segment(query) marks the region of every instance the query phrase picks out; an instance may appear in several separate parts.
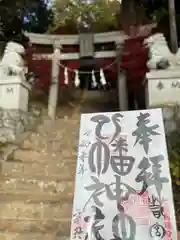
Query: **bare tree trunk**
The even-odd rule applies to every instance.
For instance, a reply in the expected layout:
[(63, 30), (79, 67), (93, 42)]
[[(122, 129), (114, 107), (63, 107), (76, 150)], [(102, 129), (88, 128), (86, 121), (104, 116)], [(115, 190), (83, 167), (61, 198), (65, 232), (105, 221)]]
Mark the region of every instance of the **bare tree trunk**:
[(168, 0), (169, 8), (169, 20), (170, 32), (171, 48), (172, 52), (175, 53), (177, 52), (178, 47), (177, 32), (176, 21), (175, 4), (175, 0)]

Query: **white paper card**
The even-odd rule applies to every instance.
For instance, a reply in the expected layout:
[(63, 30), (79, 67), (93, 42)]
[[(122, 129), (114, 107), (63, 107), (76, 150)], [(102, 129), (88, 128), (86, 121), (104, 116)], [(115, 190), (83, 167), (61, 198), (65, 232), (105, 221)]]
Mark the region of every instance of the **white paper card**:
[(167, 240), (177, 239), (176, 225), (170, 174), (166, 143), (161, 109), (153, 109), (149, 110), (137, 111), (83, 114), (81, 118), (79, 147), (77, 165), (75, 191), (71, 232), (71, 239), (106, 240), (158, 240), (162, 239)]

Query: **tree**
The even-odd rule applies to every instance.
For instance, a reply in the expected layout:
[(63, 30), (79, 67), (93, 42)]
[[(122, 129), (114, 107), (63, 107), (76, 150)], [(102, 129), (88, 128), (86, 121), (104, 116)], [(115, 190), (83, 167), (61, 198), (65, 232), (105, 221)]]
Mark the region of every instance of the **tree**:
[(48, 8), (48, 4), (41, 0), (37, 2), (35, 2), (29, 7), (25, 13), (23, 29), (29, 32), (39, 33), (43, 33), (47, 31), (49, 24), (53, 23), (52, 22), (53, 16), (51, 8)]
[(50, 32), (54, 32), (58, 29), (63, 29), (67, 31), (67, 33), (75, 33), (79, 30), (77, 30), (78, 24), (78, 20), (85, 21), (85, 18), (88, 14), (88, 22), (91, 26), (91, 30), (94, 32), (100, 31), (99, 32), (118, 29), (117, 27), (116, 16), (116, 12), (119, 7), (119, 1), (117, 0), (110, 1), (104, 0), (97, 0), (91, 3), (88, 3), (84, 1), (74, 0), (75, 1), (69, 0), (63, 0), (61, 1), (55, 0), (53, 4), (54, 21), (50, 28)]
[[(122, 15), (120, 19), (119, 17), (120, 23), (124, 25), (123, 28), (126, 28), (132, 24), (138, 24), (136, 23), (144, 24), (144, 21), (154, 21), (157, 23), (158, 27), (156, 30), (164, 33), (168, 41), (170, 38), (171, 48), (172, 52), (176, 52), (178, 48), (178, 34), (180, 37), (180, 32), (177, 32), (176, 23), (176, 22), (179, 23), (179, 17), (176, 15), (175, 10), (175, 6), (176, 4), (176, 9), (180, 10), (180, 2), (177, 0), (122, 0), (121, 9)], [(125, 16), (129, 15), (127, 22)], [(167, 34), (167, 31), (168, 25), (169, 27), (168, 32)], [(141, 15), (139, 12), (140, 9)]]
[(27, 7), (31, 4), (32, 0), (21, 0), (13, 1), (7, 0), (3, 0), (1, 1), (0, 2), (0, 40), (2, 44), (1, 45), (8, 41), (13, 41), (11, 40), (18, 42), (23, 43), (27, 41), (27, 39), (23, 33), (22, 31), (23, 25), (23, 19), (24, 13)]
[(168, 0), (169, 12), (170, 33), (171, 45), (171, 49), (173, 53), (176, 53), (178, 48), (177, 32), (176, 23), (176, 17), (175, 8), (175, 4), (174, 0)]
[[(43, 0), (18, 0), (14, 1), (10, 0), (1, 0), (0, 3), (0, 33), (1, 41), (8, 41), (13, 39), (11, 38), (20, 38), (25, 37), (22, 33), (23, 28), (24, 30), (24, 16), (26, 16), (30, 13), (31, 15), (35, 14), (35, 16), (38, 16), (38, 21), (37, 28), (40, 32), (44, 32), (47, 28), (49, 23), (49, 18), (48, 20), (49, 15), (47, 14), (46, 7)], [(32, 26), (29, 30), (34, 30)], [(31, 21), (29, 21), (30, 23), (31, 25)]]
[(165, 32), (168, 25), (169, 27), (170, 43), (172, 52), (175, 54), (178, 48), (178, 35), (180, 36), (180, 34), (178, 34), (176, 25), (179, 22), (178, 19), (179, 18), (175, 11), (175, 6), (176, 4), (177, 13), (179, 13), (180, 6), (180, 2), (177, 0), (155, 0), (157, 1), (149, 0), (142, 0), (146, 7), (147, 14), (148, 13), (150, 13), (150, 15), (155, 17), (155, 19), (162, 27), (163, 30), (164, 28)]

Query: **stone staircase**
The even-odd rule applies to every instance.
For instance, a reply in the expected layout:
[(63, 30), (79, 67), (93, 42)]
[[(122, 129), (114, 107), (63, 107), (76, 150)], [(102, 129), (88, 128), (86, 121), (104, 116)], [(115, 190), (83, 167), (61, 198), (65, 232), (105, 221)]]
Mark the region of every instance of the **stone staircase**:
[[(0, 162), (0, 240), (60, 240), (69, 239), (70, 235), (70, 226), (72, 211), (72, 204), (74, 192), (74, 186), (76, 162), (79, 128), (80, 112), (96, 112), (101, 111), (116, 110), (110, 107), (110, 99), (105, 93), (90, 93), (86, 96), (89, 100), (84, 101), (84, 102), (79, 110), (74, 111), (69, 117), (65, 109), (60, 108), (60, 115), (58, 119), (53, 122), (45, 117), (40, 125), (32, 132), (28, 136), (22, 143), (18, 145), (6, 159), (4, 157)], [(111, 94), (114, 98), (114, 93)]]
[(72, 211), (72, 203), (74, 191), (74, 183), (76, 163), (77, 148), (79, 125), (79, 118), (80, 114), (74, 114), (71, 118), (57, 119), (54, 123), (50, 120), (45, 120), (42, 124), (37, 127), (36, 131), (30, 134), (26, 140), (8, 157), (6, 161), (1, 162), (0, 189), (0, 240), (59, 240), (69, 238), (70, 232), (70, 223)]
[(61, 107), (58, 120), (52, 121), (45, 117), (40, 125), (32, 132), (28, 136), (21, 144), (15, 147), (11, 154), (4, 158), (0, 162), (0, 240), (69, 240), (73, 198), (74, 192), (74, 186), (76, 162), (79, 128), (80, 112), (117, 111), (117, 106), (113, 100), (115, 93), (111, 92), (112, 97), (104, 93), (94, 93), (88, 94), (88, 100), (85, 101), (79, 110), (73, 112)]

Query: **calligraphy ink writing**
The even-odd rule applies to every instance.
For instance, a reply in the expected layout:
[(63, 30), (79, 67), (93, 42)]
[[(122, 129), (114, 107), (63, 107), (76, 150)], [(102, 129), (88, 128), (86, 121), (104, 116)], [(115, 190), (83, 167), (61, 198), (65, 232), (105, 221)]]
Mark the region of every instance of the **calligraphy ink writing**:
[(152, 141), (152, 136), (160, 135), (161, 134), (155, 131), (159, 126), (160, 125), (154, 124), (156, 125), (146, 126), (151, 122), (148, 118), (150, 117), (150, 113), (139, 113), (141, 114), (137, 117), (138, 119), (138, 121), (136, 125), (137, 125), (137, 129), (131, 135), (136, 137), (136, 142), (135, 140), (134, 146), (138, 143), (143, 146), (144, 150), (147, 155), (149, 148), (150, 141), (151, 143)]
[(100, 230), (103, 229), (104, 225), (100, 225), (98, 224), (102, 222), (101, 221), (105, 219), (105, 217), (103, 213), (102, 213), (100, 209), (95, 206), (92, 206), (91, 209), (93, 210), (93, 214), (92, 212), (91, 216), (88, 216), (84, 218), (85, 222), (89, 223), (88, 224), (88, 231), (86, 235), (85, 240), (88, 239), (90, 240), (96, 238), (94, 239), (101, 240), (105, 240), (101, 237), (100, 232)]
[(102, 136), (101, 133), (102, 129), (104, 125), (105, 124), (110, 122), (111, 121), (110, 118), (104, 115), (95, 115), (97, 116), (93, 116), (91, 119), (91, 121), (97, 123), (97, 125), (95, 129), (95, 133), (96, 137), (98, 137), (100, 139), (106, 139), (107, 137)]
[(73, 224), (76, 226), (73, 231), (73, 239), (78, 239), (76, 238), (81, 239), (82, 239), (83, 231), (83, 229), (81, 225), (82, 220), (81, 218), (81, 214), (83, 214), (79, 211), (76, 211), (73, 215), (72, 220), (73, 218)]
[(149, 202), (149, 207), (153, 214), (155, 218), (159, 219), (161, 216), (164, 216), (164, 208), (162, 206), (161, 200), (160, 202), (155, 196), (152, 196), (151, 200), (149, 196), (148, 200)]
[(110, 118), (105, 115), (102, 114), (98, 115), (92, 117), (91, 120), (92, 121), (96, 123), (97, 123), (97, 125), (95, 129), (95, 133), (96, 137), (99, 137), (97, 138), (104, 140), (102, 139), (106, 139), (109, 137), (106, 137), (102, 136), (101, 132), (104, 125), (105, 124), (110, 123), (111, 120), (112, 120), (113, 123), (115, 127), (115, 132), (112, 138), (110, 143), (113, 142), (120, 133), (121, 131), (121, 127), (119, 123), (120, 123), (120, 118), (124, 117), (123, 116), (123, 115), (119, 113), (116, 113), (112, 115), (111, 119)]
[[(110, 123), (111, 119), (114, 124), (115, 128), (115, 132), (109, 144), (115, 140), (117, 138), (121, 131), (120, 120), (123, 116), (119, 113), (116, 113), (110, 118), (104, 115), (97, 115), (92, 117), (91, 120), (92, 121), (97, 123), (97, 125), (95, 129), (95, 134), (97, 139), (95, 143), (92, 144), (89, 152), (89, 156), (88, 161), (90, 170), (95, 173), (97, 172), (98, 176), (100, 176), (100, 174), (104, 174), (108, 170), (110, 159), (110, 150), (108, 145), (101, 140), (103, 140), (108, 138), (109, 137), (102, 136), (101, 132), (104, 125), (105, 124)], [(96, 158), (96, 164), (95, 166), (95, 160)], [(116, 160), (112, 161), (114, 163), (115, 161)], [(115, 166), (115, 164), (112, 165)], [(97, 170), (96, 167), (97, 164)]]
[[(164, 217), (164, 209), (162, 205), (162, 200), (161, 193), (163, 186), (163, 184), (168, 182), (168, 178), (161, 176), (161, 164), (164, 159), (163, 154), (158, 154), (152, 157), (148, 156), (150, 145), (154, 136), (162, 135), (158, 132), (159, 124), (151, 124), (150, 113), (143, 113), (141, 112), (137, 118), (137, 128), (132, 132), (132, 136), (136, 138), (135, 140), (134, 147), (139, 144), (143, 149), (146, 155), (146, 156), (141, 159), (136, 159), (128, 153), (128, 146), (127, 139), (123, 138), (121, 134), (122, 129), (120, 123), (123, 117), (121, 113), (116, 113), (109, 117), (103, 114), (96, 115), (91, 118), (92, 122), (96, 123), (95, 132), (95, 142), (88, 144), (83, 143), (86, 147), (90, 146), (87, 158), (88, 158), (88, 162), (89, 170), (97, 176), (91, 176), (92, 183), (84, 187), (86, 191), (90, 192), (89, 197), (84, 206), (83, 212), (90, 201), (93, 200), (96, 206), (93, 206), (94, 212), (91, 216), (85, 217), (84, 219), (88, 224), (88, 232), (85, 239), (89, 239), (106, 240), (102, 237), (102, 233), (101, 231), (104, 227), (103, 221), (105, 220), (105, 217), (99, 208), (104, 207), (104, 199), (102, 195), (106, 196), (108, 200), (118, 202), (118, 213), (112, 218), (112, 231), (113, 239), (108, 240), (134, 240), (136, 236), (136, 223), (132, 217), (128, 215), (123, 206), (121, 206), (121, 202), (129, 200), (130, 195), (136, 195), (140, 196), (147, 192), (148, 187), (153, 186), (157, 194), (148, 197), (148, 201), (147, 203), (155, 219), (159, 221), (160, 217)], [(135, 178), (136, 183), (142, 183), (142, 187), (140, 191), (122, 181), (123, 177), (130, 174), (134, 166), (136, 160), (141, 160), (137, 166), (140, 171)], [(164, 237), (166, 233), (165, 228), (158, 223), (156, 223), (150, 227), (149, 231), (150, 237), (159, 239)], [(109, 166), (114, 173), (114, 181), (108, 182), (107, 183), (103, 182), (104, 176), (101, 179), (101, 175), (107, 173), (109, 169)], [(109, 124), (113, 124), (114, 130), (112, 137), (106, 136), (102, 129), (108, 128)]]
[(83, 147), (88, 148), (90, 146), (91, 142), (88, 140), (83, 140), (82, 143), (80, 143), (79, 147)]
[(105, 186), (107, 197), (110, 200), (115, 200), (119, 202), (120, 201), (124, 201), (128, 200), (129, 196), (132, 194), (136, 194), (136, 191), (132, 187), (125, 183), (121, 182), (121, 177), (119, 175), (115, 175), (116, 182), (114, 183), (115, 187), (114, 186), (105, 184)]
[(131, 156), (126, 156), (123, 154), (124, 152), (126, 153), (128, 152), (126, 140), (120, 137), (120, 139), (113, 144), (111, 145), (116, 148), (114, 150), (119, 152), (119, 155), (117, 156), (111, 156), (111, 166), (114, 172), (122, 176), (128, 175), (131, 171), (134, 163), (135, 162), (135, 158)]
[[(106, 173), (106, 172), (108, 169), (110, 158), (110, 151), (108, 145), (103, 142), (99, 139), (97, 139), (97, 141), (91, 145), (91, 148), (90, 148), (88, 161), (90, 170), (93, 172), (96, 172), (95, 158), (97, 161), (96, 160), (97, 165), (97, 171), (98, 177), (102, 172), (102, 174)], [(95, 152), (96, 154), (96, 159), (95, 156)], [(103, 157), (104, 155), (104, 159)]]
[(78, 158), (78, 162), (79, 164), (77, 174), (83, 176), (85, 171), (87, 171), (86, 167), (85, 169), (85, 164), (84, 163), (85, 159), (88, 159), (88, 156), (85, 151), (82, 151)]
[(84, 186), (87, 191), (93, 191), (90, 197), (85, 205), (86, 206), (90, 200), (92, 198), (97, 206), (102, 207), (104, 206), (104, 203), (98, 198), (104, 193), (106, 193), (107, 198), (110, 200), (120, 201), (121, 200), (126, 200), (129, 198), (130, 194), (136, 194), (136, 190), (132, 188), (132, 187), (125, 183), (121, 182), (121, 178), (119, 175), (115, 175), (116, 182), (110, 183), (111, 184), (106, 184), (102, 182), (97, 178), (93, 176), (91, 176), (91, 180), (92, 179), (94, 183), (88, 186)]
[(83, 214), (79, 211), (78, 211), (74, 213), (72, 219), (73, 217), (73, 223), (79, 225), (81, 222), (81, 214)]
[(88, 186), (84, 187), (87, 191), (93, 191), (93, 192), (87, 202), (84, 207), (85, 208), (88, 203), (91, 199), (92, 197), (96, 205), (100, 206), (101, 208), (103, 205), (103, 204), (99, 199), (99, 195), (100, 197), (102, 193), (103, 195), (105, 185), (103, 184), (105, 183), (101, 183), (99, 179), (94, 176), (91, 176), (91, 180), (92, 179), (94, 183)]
[[(136, 224), (132, 217), (126, 214), (125, 215), (124, 209), (121, 205), (121, 208), (117, 209), (119, 210), (119, 213), (113, 218), (112, 223), (112, 230), (113, 236), (114, 238), (110, 240), (121, 240), (119, 239), (128, 240), (134, 240), (136, 235)], [(88, 240), (94, 239), (93, 236), (98, 240), (104, 240), (100, 233), (100, 230), (104, 228), (104, 224), (99, 225), (100, 222), (105, 219), (105, 216), (100, 209), (94, 206), (91, 208), (94, 208), (95, 212), (96, 213), (91, 215), (93, 216), (88, 216), (83, 219), (88, 223), (88, 232), (85, 239), (90, 239)], [(128, 224), (128, 230), (127, 232), (126, 224)]]
[(121, 132), (120, 120), (124, 116), (119, 113), (115, 113), (111, 118), (113, 123), (115, 127), (115, 132), (110, 142), (111, 143), (116, 139)]
[[(125, 213), (123, 208), (121, 205), (121, 208), (118, 214), (113, 218), (112, 225), (112, 230), (114, 238), (112, 239), (116, 240), (120, 239), (127, 240), (134, 240), (136, 235), (136, 224), (132, 217), (126, 214)], [(126, 223), (128, 226), (129, 231), (127, 233), (127, 230)], [(120, 224), (120, 229), (119, 227)]]
[(78, 239), (76, 238), (81, 239), (82, 239), (83, 229), (82, 227), (76, 227), (74, 230), (73, 235), (73, 239)]
[[(168, 178), (160, 176), (161, 172), (161, 166), (160, 162), (165, 159), (163, 155), (158, 155), (156, 156), (148, 158), (144, 157), (143, 158), (139, 164), (138, 167), (141, 171), (136, 178), (135, 181), (139, 183), (139, 182), (143, 182), (143, 186), (141, 191), (139, 194), (141, 195), (147, 190), (148, 186), (154, 185), (157, 191), (159, 198), (160, 201), (161, 199), (161, 195), (160, 197), (163, 184), (169, 182)], [(152, 164), (152, 174), (150, 171), (146, 171), (151, 167), (150, 160)]]

